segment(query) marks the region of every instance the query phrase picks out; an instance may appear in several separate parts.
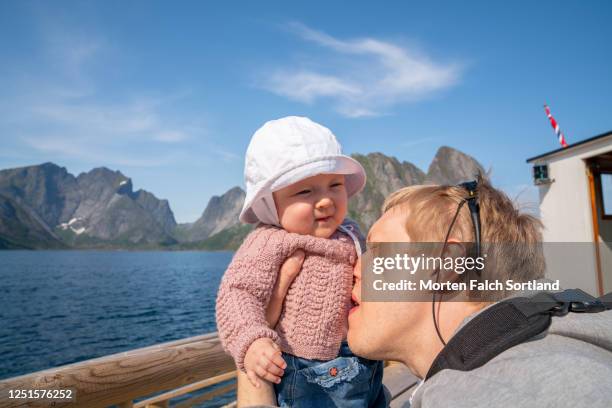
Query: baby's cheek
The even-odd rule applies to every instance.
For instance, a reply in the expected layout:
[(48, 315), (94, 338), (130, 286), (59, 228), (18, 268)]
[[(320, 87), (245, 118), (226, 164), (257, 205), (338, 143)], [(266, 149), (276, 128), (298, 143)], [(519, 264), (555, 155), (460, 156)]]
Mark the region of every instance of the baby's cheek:
[(305, 234), (311, 233), (313, 222), (312, 206), (304, 203), (296, 203), (286, 207), (281, 219), (281, 224), (285, 230), (296, 233)]

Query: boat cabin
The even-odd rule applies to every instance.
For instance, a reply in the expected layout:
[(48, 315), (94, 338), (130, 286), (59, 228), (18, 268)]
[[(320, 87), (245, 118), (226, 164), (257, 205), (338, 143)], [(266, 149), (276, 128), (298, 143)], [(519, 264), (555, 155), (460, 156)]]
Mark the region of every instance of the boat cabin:
[(543, 234), (547, 266), (547, 278), (560, 280), (561, 286), (567, 288), (580, 288), (593, 295), (598, 296), (612, 291), (612, 131), (527, 159), (533, 167), (533, 180), (539, 191), (539, 207), (541, 219), (545, 228)]

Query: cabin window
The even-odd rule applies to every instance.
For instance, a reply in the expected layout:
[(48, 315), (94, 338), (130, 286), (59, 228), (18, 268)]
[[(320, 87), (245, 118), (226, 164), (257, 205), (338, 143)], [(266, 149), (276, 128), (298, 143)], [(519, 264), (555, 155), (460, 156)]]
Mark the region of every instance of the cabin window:
[(543, 184), (547, 184), (551, 182), (549, 178), (548, 170), (548, 166), (545, 164), (540, 164), (538, 165), (534, 165), (533, 170), (533, 174), (534, 184), (538, 185)]
[(612, 217), (612, 173), (601, 173), (600, 177), (601, 183), (601, 192), (603, 208), (602, 207), (604, 217)]

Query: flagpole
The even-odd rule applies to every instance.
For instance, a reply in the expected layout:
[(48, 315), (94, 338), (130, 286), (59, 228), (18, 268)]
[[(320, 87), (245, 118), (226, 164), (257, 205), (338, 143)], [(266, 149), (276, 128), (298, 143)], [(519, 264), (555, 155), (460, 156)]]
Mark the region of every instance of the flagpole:
[(555, 132), (558, 138), (558, 140), (562, 147), (564, 148), (568, 146), (565, 140), (564, 134), (561, 131), (558, 124), (552, 115), (548, 106), (545, 102), (544, 105), (544, 109), (553, 129), (554, 129)]

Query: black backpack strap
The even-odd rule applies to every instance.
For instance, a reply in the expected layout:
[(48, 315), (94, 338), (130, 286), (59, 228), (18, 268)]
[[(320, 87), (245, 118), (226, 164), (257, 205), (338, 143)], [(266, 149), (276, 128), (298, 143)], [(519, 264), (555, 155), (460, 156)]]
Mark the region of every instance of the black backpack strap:
[(610, 292), (600, 297), (599, 298), (599, 299), (605, 306), (607, 310), (611, 310), (612, 308), (612, 292)]
[[(546, 330), (551, 324), (552, 316), (563, 316), (570, 312), (598, 312), (608, 309), (608, 305), (578, 289), (573, 289), (555, 293), (541, 292), (530, 298), (522, 297), (517, 297), (496, 303), (479, 314), (470, 321), (453, 336), (443, 350), (438, 354), (426, 376), (425, 381), (443, 369), (451, 369), (463, 371), (470, 371), (483, 365), (496, 356), (506, 350), (530, 339)], [(607, 300), (612, 301), (612, 293), (605, 296)]]

